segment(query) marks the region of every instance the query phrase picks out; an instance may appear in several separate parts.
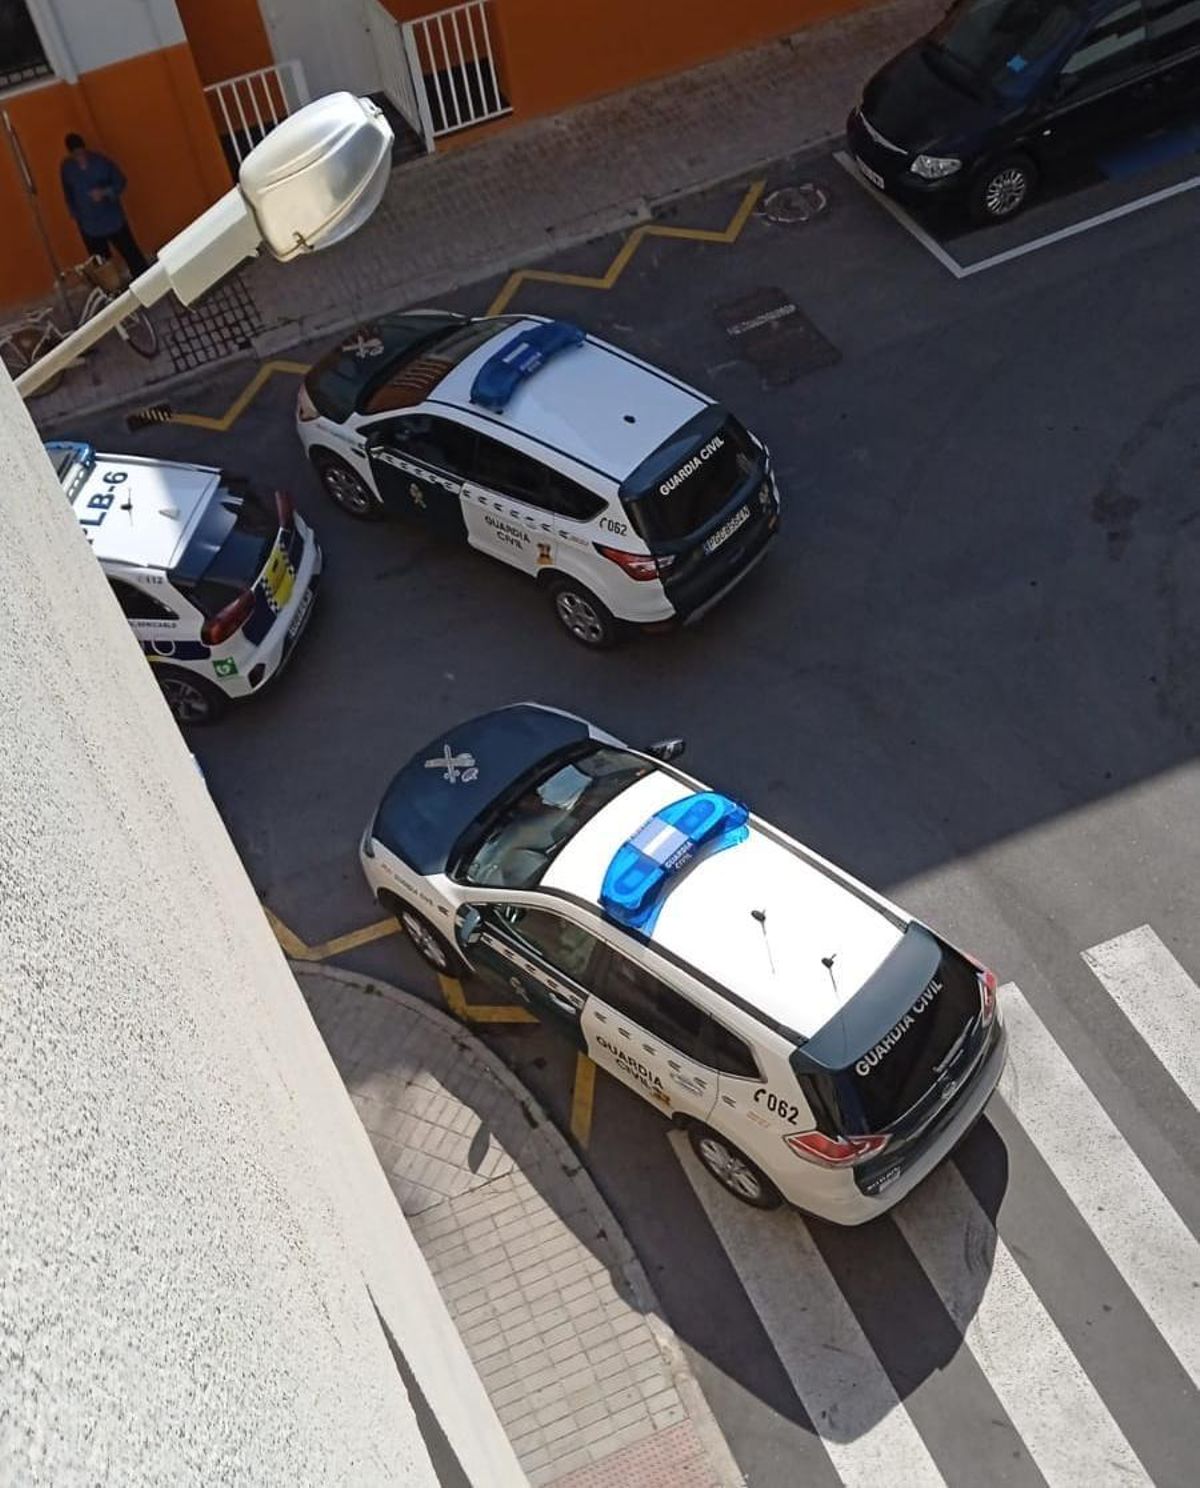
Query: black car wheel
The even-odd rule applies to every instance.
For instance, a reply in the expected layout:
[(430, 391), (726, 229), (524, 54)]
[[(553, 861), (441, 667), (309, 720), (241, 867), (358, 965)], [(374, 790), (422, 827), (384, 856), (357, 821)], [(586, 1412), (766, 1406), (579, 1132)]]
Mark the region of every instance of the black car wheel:
[(327, 495), (346, 514), (360, 521), (380, 521), (385, 514), (381, 504), (365, 481), (341, 459), (325, 451), (317, 450), (311, 455), (315, 469)]
[(180, 669), (159, 666), (154, 668), (157, 681), (172, 714), (180, 725), (203, 726), (215, 722), (227, 710), (228, 697), (213, 685), (200, 676)]
[(381, 906), (396, 917), (409, 941), (417, 952), (437, 974), (456, 978), (462, 970), (462, 961), (449, 943), (433, 925), (410, 906), (386, 893), (380, 893), (379, 900)]
[(582, 645), (595, 650), (611, 648), (620, 638), (620, 624), (603, 603), (586, 588), (572, 579), (558, 578), (550, 582), (549, 593), (556, 617), (570, 636)]
[(1027, 156), (1013, 154), (1002, 158), (988, 165), (980, 172), (971, 188), (969, 206), (973, 220), (982, 225), (999, 223), (1011, 219), (1021, 211), (1035, 191), (1037, 183), (1037, 169)]
[(698, 1158), (710, 1174), (732, 1195), (752, 1207), (766, 1210), (778, 1208), (782, 1202), (782, 1195), (770, 1179), (743, 1153), (724, 1137), (707, 1126), (695, 1125), (688, 1128), (689, 1140)]

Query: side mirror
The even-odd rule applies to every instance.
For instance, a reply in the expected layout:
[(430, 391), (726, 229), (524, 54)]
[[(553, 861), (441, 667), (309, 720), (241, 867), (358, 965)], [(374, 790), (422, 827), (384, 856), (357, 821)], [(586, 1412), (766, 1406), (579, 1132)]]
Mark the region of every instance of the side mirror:
[(455, 933), (460, 946), (465, 948), (478, 942), (483, 934), (483, 922), (481, 912), (473, 906), (468, 906), (459, 911), (455, 924)]
[(653, 742), (647, 746), (645, 752), (651, 756), (665, 762), (669, 762), (684, 754), (686, 747), (686, 741), (680, 737), (672, 737)]

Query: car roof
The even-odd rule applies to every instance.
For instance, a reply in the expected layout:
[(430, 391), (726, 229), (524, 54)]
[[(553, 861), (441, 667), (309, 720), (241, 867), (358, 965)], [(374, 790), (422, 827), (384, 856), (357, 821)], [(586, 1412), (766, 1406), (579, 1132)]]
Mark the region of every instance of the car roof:
[(569, 715), (537, 705), (519, 704), (491, 712), (450, 728), (414, 754), (391, 781), (378, 809), (371, 833), (376, 840), (423, 875), (444, 872), (451, 851), (466, 829), (517, 781), (560, 750), (589, 738), (589, 725)]
[[(97, 453), (87, 444), (58, 442), (46, 445), (70, 503), (100, 562), (167, 571), (175, 565), (220, 481), (221, 471), (212, 467), (133, 456)], [(114, 497), (110, 507), (88, 505), (97, 496)]]
[(471, 400), (476, 377), (487, 362), (530, 331), (548, 323), (540, 317), (515, 318), (507, 330), (473, 351), (442, 378), (427, 400), (427, 405), (448, 405), (500, 427), (515, 430), (620, 482), (711, 401), (671, 376), (592, 336), (547, 360), (515, 388), (502, 411), (494, 412)]
[[(785, 842), (771, 835), (751, 818), (747, 835), (734, 846), (699, 857), (666, 888), (649, 936), (650, 944), (691, 967), (773, 1023), (810, 1038), (844, 1007), (903, 938), (904, 925)], [(630, 786), (594, 816), (561, 850), (542, 879), (541, 889), (585, 900), (601, 913), (601, 886), (614, 854), (661, 809), (692, 794), (692, 787), (666, 771), (656, 770)]]

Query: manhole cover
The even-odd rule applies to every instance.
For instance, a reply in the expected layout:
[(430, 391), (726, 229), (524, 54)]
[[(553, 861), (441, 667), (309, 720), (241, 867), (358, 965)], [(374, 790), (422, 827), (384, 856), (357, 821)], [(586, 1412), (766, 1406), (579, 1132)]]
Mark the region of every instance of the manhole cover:
[(768, 221), (783, 225), (804, 224), (823, 214), (829, 206), (829, 195), (826, 189), (813, 182), (777, 188), (765, 197), (760, 208), (760, 214)]
[(837, 362), (841, 355), (783, 290), (763, 287), (735, 301), (716, 307), (715, 316), (739, 356), (758, 370), (766, 387), (786, 384), (802, 374)]
[(191, 307), (177, 309), (166, 329), (164, 338), (176, 372), (187, 371), (221, 359), (235, 351), (249, 349), (253, 336), (262, 331), (262, 318), (250, 293), (238, 275), (232, 275)]

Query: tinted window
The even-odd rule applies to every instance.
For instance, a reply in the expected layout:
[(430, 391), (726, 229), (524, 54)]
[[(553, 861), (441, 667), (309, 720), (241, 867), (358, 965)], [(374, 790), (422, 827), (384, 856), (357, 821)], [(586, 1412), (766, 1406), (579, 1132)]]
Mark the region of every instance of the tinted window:
[(26, 0), (0, 0), (0, 89), (45, 76), (50, 71), (38, 33), (30, 16)]
[(320, 359), (305, 377), (305, 388), (320, 413), (341, 423), (362, 403), (367, 403), (374, 388), (398, 377), (398, 372), (448, 331), (462, 325), (460, 318), (449, 314), (401, 314), (384, 316), (347, 334), (343, 340)]
[(382, 425), (378, 435), (380, 442), (401, 451), (416, 460), (461, 477), (465, 476), (472, 464), (476, 437), (472, 431), (449, 420), (423, 415), (415, 415)]
[(468, 859), (460, 873), (464, 881), (482, 886), (528, 887), (538, 883), (553, 857), (595, 814), (629, 786), (655, 768), (652, 763), (621, 750), (600, 746), (565, 764), (554, 765), (541, 780), (528, 787), (484, 824), (482, 838), (465, 849), (463, 856)]
[(675, 543), (703, 527), (726, 506), (763, 458), (743, 427), (732, 417), (714, 429), (710, 417), (702, 415), (702, 427), (698, 433), (689, 425), (658, 449), (627, 481), (622, 490), (624, 505), (636, 530), (649, 543)]
[[(1084, 21), (1080, 7), (1068, 0), (962, 0), (930, 34), (931, 64), (945, 80), (978, 93), (981, 84), (1007, 97), (1025, 97), (1052, 72), (1053, 66), (1079, 32)], [(939, 58), (952, 65), (949, 69), (937, 66)]]
[(159, 620), (174, 620), (178, 618), (175, 612), (144, 590), (124, 581), (110, 579), (110, 585), (124, 614), (130, 619)]
[(1077, 87), (1095, 82), (1102, 82), (1121, 75), (1139, 60), (1141, 46), (1146, 34), (1140, 0), (1135, 0), (1110, 14), (1099, 24), (1088, 31), (1081, 45), (1074, 50), (1062, 66), (1061, 76), (1070, 86)]
[(585, 983), (587, 970), (600, 943), (586, 930), (560, 916), (547, 911), (514, 905), (499, 905), (494, 911), (515, 937), (541, 956), (553, 967), (577, 981)]
[(206, 616), (213, 616), (242, 592), (251, 587), (262, 572), (278, 532), (278, 517), (250, 490), (243, 486), (240, 491), (224, 490), (207, 507), (170, 578)]
[(1151, 41), (1161, 43), (1157, 51), (1167, 54), (1200, 45), (1200, 0), (1146, 0), (1145, 6), (1148, 24), (1148, 35)]
[(473, 478), (482, 486), (557, 515), (579, 520), (586, 520), (598, 514), (605, 504), (603, 499), (537, 460), (487, 436), (478, 435)]
[(623, 956), (612, 953), (596, 994), (616, 1009), (688, 1057), (706, 1066), (734, 1075), (759, 1078), (760, 1072), (749, 1046), (686, 998), (644, 968)]

